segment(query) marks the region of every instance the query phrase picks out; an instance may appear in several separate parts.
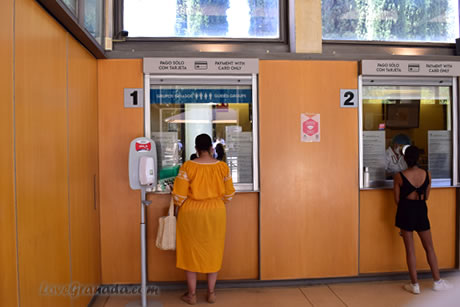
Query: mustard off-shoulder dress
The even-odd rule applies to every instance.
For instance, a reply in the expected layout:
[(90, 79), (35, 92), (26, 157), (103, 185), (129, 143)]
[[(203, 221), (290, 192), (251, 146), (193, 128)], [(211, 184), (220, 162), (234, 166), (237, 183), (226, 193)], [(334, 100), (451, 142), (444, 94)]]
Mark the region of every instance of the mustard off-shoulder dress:
[(231, 199), (235, 192), (228, 166), (224, 162), (206, 163), (200, 163), (192, 161), (187, 161), (181, 167), (174, 183), (173, 196), (175, 205), (180, 206), (177, 219), (176, 238), (176, 267), (190, 272), (211, 273), (219, 271), (222, 264), (226, 227), (226, 210), (224, 202)]

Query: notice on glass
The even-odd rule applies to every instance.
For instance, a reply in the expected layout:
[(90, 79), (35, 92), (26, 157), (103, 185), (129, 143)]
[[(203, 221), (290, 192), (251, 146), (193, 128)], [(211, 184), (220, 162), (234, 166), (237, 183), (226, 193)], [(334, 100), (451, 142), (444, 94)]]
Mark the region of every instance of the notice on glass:
[(229, 167), (234, 183), (251, 183), (253, 179), (253, 156), (252, 147), (253, 143), (252, 132), (231, 131), (227, 131), (226, 139), (227, 155), (227, 163)]
[(161, 167), (165, 167), (178, 165), (181, 162), (179, 152), (181, 149), (181, 144), (178, 140), (177, 132), (151, 132), (151, 137), (155, 142), (157, 150), (157, 154), (158, 162)]
[(301, 113), (301, 142), (320, 142), (320, 114), (306, 113)]
[(450, 178), (451, 176), (452, 155), (451, 132), (444, 130), (428, 130), (428, 168), (431, 173), (432, 178)]
[(385, 130), (380, 130), (378, 131), (363, 131), (363, 166), (369, 168), (369, 177), (370, 181), (381, 180), (385, 179)]

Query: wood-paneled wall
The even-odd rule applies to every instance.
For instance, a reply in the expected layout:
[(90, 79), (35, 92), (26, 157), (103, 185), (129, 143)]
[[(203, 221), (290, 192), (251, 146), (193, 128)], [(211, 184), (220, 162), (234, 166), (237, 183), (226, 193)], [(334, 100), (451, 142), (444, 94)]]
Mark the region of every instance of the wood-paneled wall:
[[(143, 88), (142, 60), (98, 60), (99, 96), (99, 124), (100, 138), (99, 142), (101, 221), (102, 277), (103, 284), (122, 283), (140, 283), (140, 240), (139, 236), (140, 208), (140, 192), (130, 190), (129, 185), (127, 160), (128, 162), (129, 145), (132, 139), (143, 135), (143, 109), (123, 108), (123, 88)], [(258, 275), (258, 193), (253, 193), (238, 194), (228, 207), (227, 239), (222, 270), (219, 275), (219, 279), (255, 279)], [(148, 209), (147, 235), (148, 275), (150, 281), (169, 281), (185, 279), (184, 272), (175, 268), (175, 253), (157, 250), (154, 243), (158, 224), (158, 217), (165, 215), (169, 204), (169, 195), (148, 195), (153, 203)]]
[(142, 88), (142, 60), (98, 60), (98, 75), (99, 143), (100, 202), (102, 284), (121, 283), (135, 283), (140, 281), (140, 248), (139, 233), (140, 211), (140, 192), (131, 190), (129, 186), (128, 173), (128, 163), (129, 145), (132, 139), (143, 135), (143, 112), (141, 108), (125, 109), (123, 105), (123, 88)]
[[(99, 286), (101, 281), (100, 244), (98, 190), (98, 138), (97, 87), (97, 62), (91, 54), (73, 39), (69, 39), (68, 58), (68, 81), (69, 145), (69, 182), (71, 259), (72, 281), (77, 281), (84, 286)], [(87, 306), (92, 296), (84, 295), (74, 298), (73, 306)]]
[[(399, 229), (394, 226), (396, 210), (392, 190), (377, 190), (375, 191), (361, 191), (360, 196), (360, 273), (373, 273), (407, 271), (404, 245), (402, 239), (399, 235)], [(432, 189), (427, 203), (432, 230), (433, 240), (440, 268), (455, 268), (456, 258), (456, 192), (454, 188), (445, 189)], [(421, 270), (429, 270), (424, 251), (418, 237), (414, 232), (417, 260), (417, 268)]]
[(62, 285), (70, 283), (68, 180), (67, 109), (66, 104), (66, 33), (56, 22), (50, 22), (49, 17), (37, 3), (27, 0), (17, 0), (16, 4), (15, 63), (15, 105), (16, 153), (18, 238), (20, 302), (22, 306), (70, 306), (69, 296), (38, 295), (43, 283)]
[[(283, 61), (261, 61), (259, 80), (261, 205), (260, 229), (261, 279), (283, 279), (346, 276), (358, 275), (358, 118), (357, 109), (340, 108), (340, 89), (357, 89), (357, 62)], [(300, 138), (300, 113), (319, 113), (321, 117), (321, 140), (317, 143), (301, 143)]]
[[(9, 291), (5, 296), (1, 295), (1, 306), (63, 306), (86, 306), (92, 296), (84, 296), (72, 300), (70, 295), (51, 292), (51, 288), (62, 289), (74, 282), (87, 285), (100, 285), (99, 228), (98, 211), (94, 209), (95, 195), (94, 176), (97, 172), (97, 61), (34, 0), (16, 0), (14, 12), (2, 10), (2, 14), (8, 14), (2, 22), (11, 18), (15, 23), (15, 31), (4, 39), (2, 35), (1, 62), (6, 58), (9, 62), (2, 66), (1, 78), (2, 94), (6, 99), (0, 106), (2, 113), (0, 140), (5, 149), (1, 151), (1, 192), (2, 210), (1, 237), (2, 291)], [(14, 216), (14, 195), (16, 195), (17, 217)], [(3, 268), (7, 259), (8, 266)]]
[(13, 99), (13, 1), (5, 1), (2, 5), (0, 12), (0, 91), (2, 95), (0, 106), (0, 200), (0, 306), (16, 306), (18, 293), (17, 288), (17, 269), (16, 246), (16, 223), (15, 204), (14, 181), (14, 160)]

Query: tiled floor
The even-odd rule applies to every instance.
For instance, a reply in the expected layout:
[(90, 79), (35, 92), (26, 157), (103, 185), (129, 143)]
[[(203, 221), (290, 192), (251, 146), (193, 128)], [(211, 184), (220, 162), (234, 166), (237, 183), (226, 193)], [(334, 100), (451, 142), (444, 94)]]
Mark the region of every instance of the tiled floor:
[[(396, 281), (334, 284), (304, 287), (258, 288), (217, 289), (217, 302), (212, 306), (233, 307), (257, 306), (270, 307), (308, 307), (312, 306), (339, 307), (390, 307), (397, 306), (420, 307), (460, 307), (460, 273), (445, 278), (455, 285), (453, 289), (442, 292), (435, 292), (431, 290), (431, 280), (420, 280), (422, 294), (418, 295), (409, 294), (402, 289), (403, 281)], [(162, 291), (159, 296), (152, 296), (148, 298), (150, 303), (155, 301), (154, 307), (164, 307), (189, 306), (178, 298), (185, 291)], [(136, 297), (116, 296), (109, 297), (98, 297), (93, 306), (98, 307), (123, 307), (128, 303), (137, 299)], [(198, 305), (207, 306), (205, 290), (198, 290)]]

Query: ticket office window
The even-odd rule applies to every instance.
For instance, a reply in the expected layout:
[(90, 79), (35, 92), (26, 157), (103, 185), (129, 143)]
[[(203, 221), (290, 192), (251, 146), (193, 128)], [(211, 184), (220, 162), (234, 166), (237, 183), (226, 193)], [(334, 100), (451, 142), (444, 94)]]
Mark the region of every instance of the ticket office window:
[(413, 79), (405, 79), (378, 77), (362, 77), (361, 110), (361, 152), (362, 178), (365, 171), (369, 171), (368, 182), (362, 179), (361, 187), (366, 188), (393, 187), (392, 179), (394, 174), (408, 167), (405, 162), (400, 152), (404, 145), (416, 145), (420, 150), (419, 166), (432, 172), (432, 186), (451, 186), (456, 184), (456, 143), (456, 128), (457, 124), (455, 98), (455, 89), (456, 79), (448, 78), (425, 79), (421, 78)]
[(171, 77), (170, 78), (150, 76), (149, 80), (150, 84), (149, 96), (150, 104), (146, 120), (149, 124), (152, 141), (156, 143), (158, 158), (158, 177), (161, 189), (167, 183), (172, 183), (181, 165), (195, 154), (195, 137), (200, 134), (205, 133), (211, 136), (216, 158), (218, 150), (223, 149), (223, 159), (228, 165), (237, 191), (254, 191), (258, 189), (257, 150), (257, 116), (256, 78), (252, 76), (210, 77), (206, 78), (189, 76), (185, 78)]

